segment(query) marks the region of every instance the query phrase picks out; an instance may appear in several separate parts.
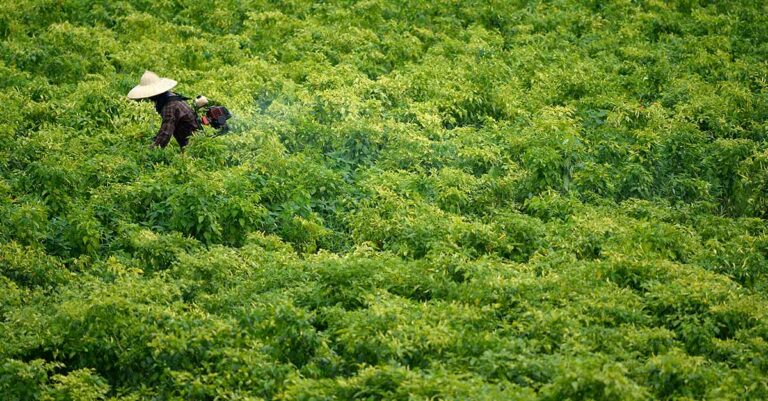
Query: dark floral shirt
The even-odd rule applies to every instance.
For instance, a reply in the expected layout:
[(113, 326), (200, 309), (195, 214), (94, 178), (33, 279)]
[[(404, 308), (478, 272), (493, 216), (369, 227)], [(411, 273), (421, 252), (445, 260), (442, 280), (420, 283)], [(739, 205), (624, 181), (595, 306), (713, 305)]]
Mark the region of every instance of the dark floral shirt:
[(186, 102), (176, 99), (172, 99), (165, 104), (160, 114), (162, 118), (162, 124), (152, 143), (156, 146), (165, 147), (169, 143), (171, 136), (175, 137), (181, 148), (187, 145), (189, 138), (195, 130), (201, 129), (195, 114), (191, 107)]

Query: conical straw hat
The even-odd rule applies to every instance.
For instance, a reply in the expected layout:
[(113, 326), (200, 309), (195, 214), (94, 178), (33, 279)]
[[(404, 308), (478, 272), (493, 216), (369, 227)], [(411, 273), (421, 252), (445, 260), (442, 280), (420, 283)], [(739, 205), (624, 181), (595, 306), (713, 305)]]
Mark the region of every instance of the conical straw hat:
[(171, 89), (177, 85), (177, 81), (166, 78), (162, 78), (153, 72), (149, 71), (145, 71), (140, 80), (140, 84), (131, 89), (127, 96), (130, 99), (141, 99), (151, 97), (165, 92)]

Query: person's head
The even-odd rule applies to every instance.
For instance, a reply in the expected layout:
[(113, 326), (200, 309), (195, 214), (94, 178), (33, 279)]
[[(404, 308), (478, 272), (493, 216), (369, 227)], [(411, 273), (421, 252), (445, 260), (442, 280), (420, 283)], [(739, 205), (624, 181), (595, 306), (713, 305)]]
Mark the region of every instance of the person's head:
[(128, 92), (127, 97), (134, 100), (151, 100), (156, 101), (157, 98), (165, 95), (170, 92), (171, 89), (176, 86), (177, 82), (174, 80), (166, 78), (162, 78), (153, 72), (149, 71), (145, 71), (140, 80), (140, 83)]
[(156, 103), (161, 100), (169, 97), (173, 95), (171, 91), (165, 91), (165, 92), (143, 99), (140, 100), (144, 100), (151, 101), (155, 103)]

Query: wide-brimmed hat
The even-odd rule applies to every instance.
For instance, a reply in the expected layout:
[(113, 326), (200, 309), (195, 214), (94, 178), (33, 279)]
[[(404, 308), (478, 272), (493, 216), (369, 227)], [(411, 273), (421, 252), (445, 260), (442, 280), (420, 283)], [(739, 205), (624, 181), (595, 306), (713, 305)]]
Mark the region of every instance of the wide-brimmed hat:
[(129, 91), (127, 95), (128, 99), (141, 99), (151, 97), (168, 91), (177, 85), (177, 81), (166, 78), (162, 78), (153, 72), (149, 71), (145, 71), (140, 80), (139, 84)]

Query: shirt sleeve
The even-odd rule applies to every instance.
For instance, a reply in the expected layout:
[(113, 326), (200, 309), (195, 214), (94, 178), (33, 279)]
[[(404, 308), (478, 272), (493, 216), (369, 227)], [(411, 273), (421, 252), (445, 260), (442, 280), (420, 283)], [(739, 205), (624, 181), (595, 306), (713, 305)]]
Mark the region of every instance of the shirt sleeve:
[(162, 116), (162, 123), (158, 133), (157, 134), (154, 139), (154, 145), (164, 148), (169, 142), (172, 136), (176, 126), (178, 117), (178, 108), (173, 104), (168, 104), (163, 109), (161, 114)]

